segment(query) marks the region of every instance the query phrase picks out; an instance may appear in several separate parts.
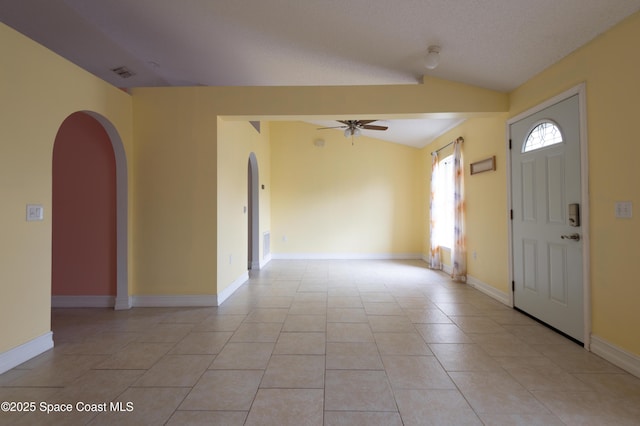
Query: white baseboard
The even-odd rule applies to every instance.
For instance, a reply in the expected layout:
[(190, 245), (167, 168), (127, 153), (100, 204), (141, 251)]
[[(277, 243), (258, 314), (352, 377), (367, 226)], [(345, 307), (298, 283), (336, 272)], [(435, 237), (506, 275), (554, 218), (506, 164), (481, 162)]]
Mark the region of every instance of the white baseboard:
[(596, 354), (620, 368), (625, 370), (635, 376), (640, 378), (640, 356), (631, 353), (593, 334), (591, 336), (590, 350)]
[(52, 335), (53, 337), (53, 332), (48, 332), (30, 341), (3, 353), (0, 354), (0, 374), (1, 374), (31, 359), (52, 348), (54, 345)]
[(101, 295), (51, 295), (51, 304), (52, 308), (113, 308), (115, 304), (115, 296)]
[(362, 253), (364, 254), (356, 253), (273, 253), (272, 258), (276, 260), (417, 260), (422, 259), (422, 253)]
[(259, 269), (263, 269), (272, 259), (272, 255), (270, 254), (269, 254), (263, 258), (260, 262)]
[(205, 307), (217, 306), (217, 299), (216, 295), (153, 295), (143, 296), (132, 296), (132, 307)]
[[(476, 289), (498, 301), (506, 305), (511, 307), (511, 301), (509, 293), (504, 292), (495, 288), (489, 284), (485, 283), (478, 279), (469, 275), (467, 275), (466, 283)], [(444, 264), (442, 266), (442, 271), (450, 275), (452, 272), (452, 266)], [(422, 255), (420, 258), (428, 264), (429, 262), (427, 255)]]
[[(449, 265), (442, 263), (442, 268), (441, 270), (445, 273), (449, 274), (449, 276), (452, 272), (452, 267)], [(421, 254), (419, 258), (429, 265), (430, 263), (429, 257), (427, 255), (423, 255)]]
[(498, 289), (471, 276), (467, 275), (466, 283), (476, 289), (498, 301), (508, 306), (511, 306), (510, 298), (509, 294)]
[(249, 273), (245, 272), (227, 287), (218, 293), (217, 298), (217, 302), (216, 306), (220, 306), (228, 298), (240, 287), (249, 280)]
[(245, 272), (232, 283), (217, 295), (167, 295), (131, 296), (132, 301), (131, 305), (134, 307), (208, 307), (219, 306), (239, 288), (243, 284), (249, 279), (248, 271)]
[(133, 305), (132, 298), (133, 297), (126, 295), (128, 296), (120, 297), (121, 296), (116, 297), (115, 302), (114, 310), (126, 310), (131, 309)]

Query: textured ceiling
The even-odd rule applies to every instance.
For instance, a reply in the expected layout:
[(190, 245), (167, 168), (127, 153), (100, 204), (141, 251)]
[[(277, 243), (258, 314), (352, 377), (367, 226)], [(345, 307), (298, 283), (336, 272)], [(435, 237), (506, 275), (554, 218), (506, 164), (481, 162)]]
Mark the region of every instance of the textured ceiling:
[[(320, 85), (417, 84), (425, 74), (501, 91), (511, 90), (639, 9), (639, 0), (269, 0), (0, 0), (0, 20), (103, 79), (119, 87), (194, 85)], [(440, 66), (432, 71), (425, 70), (423, 63), (427, 48), (431, 43), (442, 46)], [(110, 70), (121, 66), (127, 66), (135, 75), (123, 80)]]

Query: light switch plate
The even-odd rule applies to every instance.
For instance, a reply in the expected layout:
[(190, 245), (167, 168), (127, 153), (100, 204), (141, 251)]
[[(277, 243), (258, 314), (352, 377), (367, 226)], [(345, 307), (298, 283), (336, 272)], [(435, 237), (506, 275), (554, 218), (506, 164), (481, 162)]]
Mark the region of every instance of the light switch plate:
[(630, 201), (619, 201), (615, 203), (615, 210), (616, 218), (632, 218), (632, 202)]
[(26, 208), (26, 220), (29, 221), (42, 221), (44, 218), (44, 210), (42, 205), (36, 204), (28, 204)]

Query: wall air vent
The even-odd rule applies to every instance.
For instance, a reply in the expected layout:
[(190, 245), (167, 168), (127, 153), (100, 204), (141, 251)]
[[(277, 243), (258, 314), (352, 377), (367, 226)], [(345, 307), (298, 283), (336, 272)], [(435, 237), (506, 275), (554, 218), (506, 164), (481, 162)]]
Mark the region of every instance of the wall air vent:
[(126, 79), (135, 75), (135, 73), (130, 70), (126, 67), (125, 66), (121, 66), (111, 69), (111, 70), (122, 78)]
[(270, 231), (269, 233), (268, 231), (263, 233), (263, 258), (266, 258), (269, 254), (270, 256)]

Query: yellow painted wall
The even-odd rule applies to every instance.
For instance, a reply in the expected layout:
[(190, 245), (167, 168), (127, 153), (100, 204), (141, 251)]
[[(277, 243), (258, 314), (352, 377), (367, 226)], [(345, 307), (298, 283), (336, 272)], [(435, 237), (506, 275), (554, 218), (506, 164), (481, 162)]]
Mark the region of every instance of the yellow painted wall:
[[(426, 181), (425, 188), (430, 188), (430, 176), (431, 152), (462, 136), (465, 140), (463, 147), (465, 174), (465, 193), (467, 244), (467, 267), (469, 276), (488, 284), (505, 293), (509, 292), (508, 261), (508, 234), (506, 163), (505, 131), (506, 113), (490, 117), (468, 119), (459, 126), (444, 134), (422, 150), (422, 162), (427, 164)], [(470, 175), (469, 164), (496, 155), (496, 171)], [(423, 256), (428, 257), (428, 240), (429, 228), (425, 233)], [(440, 151), (441, 159), (452, 153), (452, 147)], [(447, 250), (443, 254), (443, 261), (450, 266), (450, 257)], [(430, 217), (426, 211), (425, 222)]]
[[(226, 222), (217, 216), (223, 213), (239, 224), (244, 220), (234, 205), (240, 202), (227, 194), (227, 177), (233, 175), (229, 188), (237, 187), (243, 195), (247, 191), (239, 179), (246, 174), (246, 149), (228, 145), (234, 137), (227, 137), (225, 127), (218, 135), (218, 124), (230, 120), (300, 119), (299, 115), (316, 116), (346, 114), (355, 119), (358, 114), (370, 114), (364, 118), (387, 117), (416, 117), (425, 114), (484, 114), (507, 110), (507, 94), (437, 79), (429, 79), (422, 85), (335, 87), (201, 87), (137, 88), (132, 90), (134, 114), (136, 204), (134, 233), (136, 265), (132, 293), (136, 295), (168, 295), (215, 294), (233, 283), (242, 272), (246, 262), (233, 260), (243, 256), (244, 247), (225, 245), (231, 238), (218, 233), (226, 233)], [(218, 173), (218, 165), (225, 167), (237, 164), (238, 170)], [(269, 161), (260, 161), (261, 175), (265, 165)], [(234, 159), (227, 163), (219, 155)], [(415, 251), (419, 253), (422, 246), (419, 242)], [(232, 228), (241, 231), (239, 225)], [(230, 253), (233, 261), (229, 266)]]
[(208, 113), (207, 104), (202, 102), (197, 88), (167, 88), (155, 90), (134, 90), (135, 155), (136, 211), (134, 229), (136, 269), (133, 290), (134, 295), (180, 295), (217, 294), (216, 278), (217, 274), (217, 178), (216, 115)]
[(219, 293), (245, 273), (248, 265), (248, 224), (249, 216), (245, 209), (248, 205), (248, 164), (250, 153), (255, 153), (258, 163), (259, 185), (264, 185), (265, 189), (259, 189), (259, 205), (260, 223), (258, 232), (260, 236), (259, 259), (263, 259), (262, 233), (270, 230), (271, 218), (271, 207), (270, 202), (271, 186), (270, 171), (271, 167), (269, 135), (270, 124), (262, 121), (259, 134), (248, 121), (235, 121), (218, 118), (218, 156), (217, 160), (218, 186), (218, 243), (217, 247), (218, 253), (217, 289)]
[(165, 88), (161, 89), (134, 89), (134, 106), (137, 194), (135, 230), (137, 267), (133, 291), (134, 295), (216, 295), (247, 271), (247, 215), (242, 211), (247, 204), (247, 163), (250, 152), (258, 156), (260, 181), (265, 184), (265, 191), (260, 190), (260, 233), (270, 228), (268, 122), (264, 123), (260, 134), (245, 120), (221, 119), (216, 96), (203, 96), (203, 88)]
[[(105, 117), (116, 127), (130, 161), (132, 152), (132, 121), (130, 96), (100, 80), (4, 25), (0, 23), (0, 48), (3, 58), (0, 68), (0, 192), (1, 196), (0, 221), (0, 353), (25, 343), (50, 331), (51, 281), (51, 221), (52, 155), (55, 136), (64, 118), (77, 111), (93, 111)], [(25, 222), (25, 210), (28, 203), (44, 205), (44, 222)], [(130, 179), (129, 192), (130, 200), (134, 196)], [(132, 162), (128, 161), (130, 177)], [(132, 201), (128, 211), (132, 212)], [(132, 242), (129, 238), (130, 254)]]
[[(640, 14), (636, 14), (508, 95), (435, 79), (426, 79), (424, 85), (340, 87), (145, 88), (133, 90), (133, 107), (131, 97), (90, 75), (0, 23), (0, 48), (6, 58), (0, 70), (0, 182), (4, 206), (0, 211), (0, 279), (2, 295), (0, 299), (0, 353), (49, 331), (51, 248), (51, 160), (53, 140), (60, 124), (72, 112), (89, 109), (105, 116), (115, 125), (125, 145), (128, 157), (130, 206), (134, 222), (129, 224), (130, 271), (133, 294), (214, 294), (229, 284), (236, 271), (219, 273), (218, 233), (220, 208), (218, 154), (227, 152), (218, 145), (218, 116), (275, 118), (305, 116), (372, 118), (416, 117), (423, 114), (472, 115), (479, 113), (486, 118), (473, 118), (435, 144), (462, 135), (467, 141), (467, 162), (495, 153), (500, 156), (499, 142), (479, 143), (475, 158), (473, 142), (501, 133), (486, 115), (506, 111), (511, 117), (579, 83), (587, 82), (590, 184), (593, 333), (634, 354), (640, 354), (638, 333), (640, 289), (633, 265), (640, 252), (640, 226), (637, 213), (640, 196), (640, 169), (634, 164), (640, 153), (635, 138), (638, 113), (640, 62), (636, 45), (640, 37)], [(498, 172), (466, 179), (479, 191), (496, 190), (491, 208), (471, 196), (468, 201), (470, 223), (487, 220), (503, 203), (506, 176), (500, 171), (505, 159), (498, 158)], [(505, 265), (484, 263), (487, 257), (481, 245), (488, 235), (469, 233), (470, 250), (478, 250), (478, 262), (469, 261), (470, 275), (504, 290)], [(624, 220), (614, 218), (615, 200), (635, 201), (636, 217)], [(24, 221), (26, 203), (42, 203), (45, 208), (45, 222), (29, 223)], [(507, 241), (503, 234), (504, 247), (494, 246), (494, 250), (505, 254)]]
[[(329, 130), (318, 131), (316, 125), (300, 122), (273, 122), (271, 127), (272, 159), (272, 250), (274, 255), (359, 256), (421, 254), (423, 226), (420, 215), (425, 195), (420, 181), (422, 165), (418, 149), (366, 137), (346, 139), (341, 131)], [(324, 139), (324, 146), (320, 147), (313, 144), (316, 139)]]
[[(593, 322), (593, 334), (634, 354), (640, 355), (640, 310), (637, 305), (640, 300), (640, 281), (635, 267), (640, 255), (640, 170), (637, 164), (640, 153), (637, 126), (640, 109), (638, 102), (640, 98), (640, 57), (637, 45), (640, 38), (640, 13), (636, 13), (622, 23), (530, 80), (511, 94), (510, 117), (582, 82), (586, 82), (590, 199), (591, 271)], [(635, 209), (633, 219), (615, 219), (615, 201), (633, 201)]]
[[(199, 87), (198, 91), (203, 101), (221, 116), (231, 116), (253, 120), (259, 117), (265, 120), (273, 118), (280, 120), (287, 117), (297, 121), (300, 117), (337, 116), (358, 119), (390, 118), (401, 116), (419, 117), (425, 114), (435, 114), (447, 117), (458, 114), (482, 114), (506, 111), (508, 107), (508, 94), (455, 82), (425, 76), (424, 84), (367, 86), (301, 86), (285, 87), (279, 86), (257, 87)], [(139, 88), (134, 92), (151, 91), (166, 91), (162, 88)]]

